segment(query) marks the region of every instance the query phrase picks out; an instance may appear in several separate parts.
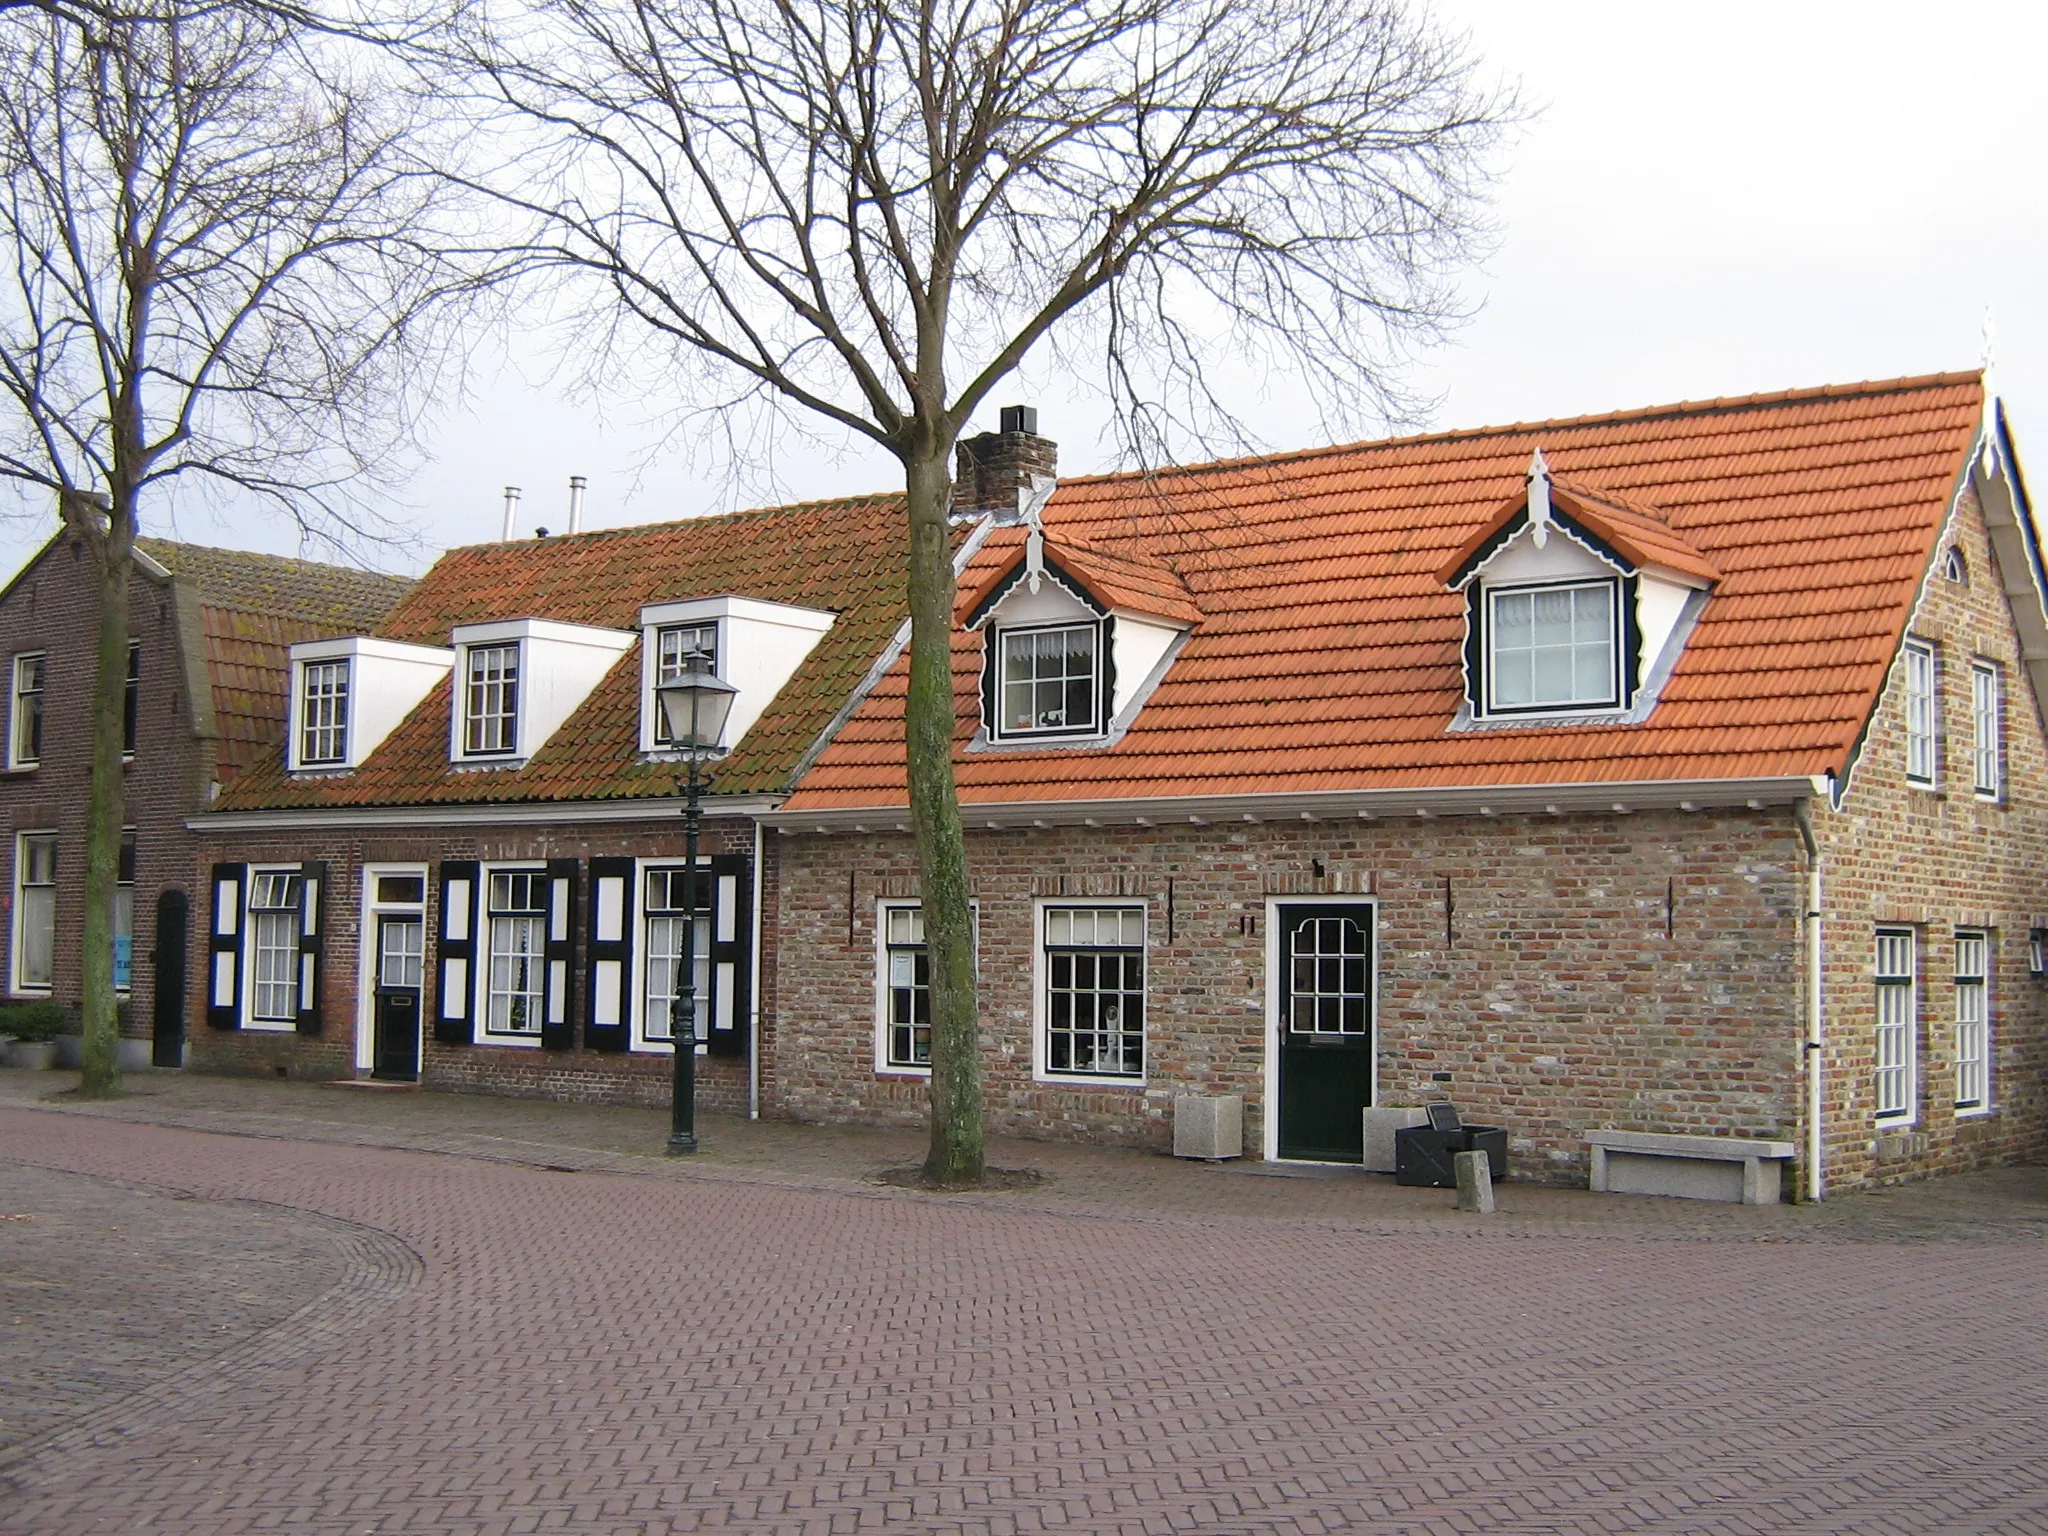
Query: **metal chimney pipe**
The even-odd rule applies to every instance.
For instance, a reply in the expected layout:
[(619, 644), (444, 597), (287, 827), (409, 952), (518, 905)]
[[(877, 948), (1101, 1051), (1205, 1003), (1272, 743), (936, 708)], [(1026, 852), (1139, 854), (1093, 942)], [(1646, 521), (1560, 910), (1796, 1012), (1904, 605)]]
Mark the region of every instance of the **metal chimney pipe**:
[(515, 534), (515, 524), (522, 490), (516, 486), (506, 486), (504, 490), (504, 517), (502, 542), (511, 542)]
[(569, 498), (568, 533), (572, 535), (580, 533), (582, 529), (583, 508), (587, 483), (586, 477), (578, 475), (569, 478)]

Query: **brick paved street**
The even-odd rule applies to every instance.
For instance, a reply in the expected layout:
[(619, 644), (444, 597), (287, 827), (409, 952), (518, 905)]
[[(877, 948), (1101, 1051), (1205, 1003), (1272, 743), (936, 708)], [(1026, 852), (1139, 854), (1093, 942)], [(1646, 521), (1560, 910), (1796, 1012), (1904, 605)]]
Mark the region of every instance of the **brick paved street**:
[(638, 1121), (508, 1116), (418, 1095), (390, 1109), (332, 1090), (236, 1099), (184, 1088), (86, 1114), (31, 1106), (18, 1080), (0, 1114), (0, 1207), (22, 1212), (55, 1169), (182, 1192), (220, 1243), (332, 1254), (345, 1272), (325, 1297), (205, 1360), (194, 1359), (32, 1447), (0, 1509), (9, 1536), (270, 1531), (389, 1536), (529, 1532), (1191, 1532), (2048, 1532), (2047, 1179), (2027, 1169), (1791, 1211), (1748, 1211), (1505, 1187), (1500, 1218), (1459, 1218), (1437, 1192), (1392, 1191), (1382, 1181), (1261, 1178), (1121, 1154), (1006, 1146), (1054, 1175), (1045, 1190), (956, 1201), (879, 1189), (864, 1176), (900, 1150), (885, 1138), (713, 1124), (744, 1151), (691, 1168), (627, 1156)]

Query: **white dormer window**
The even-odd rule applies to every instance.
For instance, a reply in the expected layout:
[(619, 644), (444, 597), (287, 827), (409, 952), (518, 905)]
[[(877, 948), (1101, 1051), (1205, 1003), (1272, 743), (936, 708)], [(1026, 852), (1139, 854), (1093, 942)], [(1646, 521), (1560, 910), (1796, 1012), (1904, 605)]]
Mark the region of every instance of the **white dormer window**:
[[(718, 668), (718, 626), (714, 623), (693, 625), (664, 625), (655, 630), (655, 688), (675, 681), (692, 672), (717, 674)], [(665, 748), (674, 745), (661, 712), (658, 708), (654, 712), (654, 744)]]
[(465, 756), (509, 756), (517, 751), (520, 648), (517, 643), (470, 647), (466, 656), (463, 735)]
[(999, 630), (998, 737), (1094, 735), (1101, 731), (1100, 624), (1090, 623)]
[(1611, 710), (1621, 705), (1618, 581), (1611, 579), (1534, 586), (1486, 588), (1487, 712)]
[(293, 644), (289, 652), (292, 671), (289, 730), (286, 740), (288, 770), (295, 772), (330, 773), (354, 770), (376, 751), (395, 728), (448, 673), (455, 657), (449, 650), (361, 636)]
[(346, 659), (303, 663), (301, 670), (300, 709), (300, 761), (308, 767), (340, 765), (346, 761), (350, 661)]
[(693, 669), (711, 672), (736, 689), (720, 748), (737, 747), (836, 620), (833, 613), (736, 595), (723, 595), (650, 605), (641, 609), (641, 751), (652, 755), (673, 753), (654, 691)]

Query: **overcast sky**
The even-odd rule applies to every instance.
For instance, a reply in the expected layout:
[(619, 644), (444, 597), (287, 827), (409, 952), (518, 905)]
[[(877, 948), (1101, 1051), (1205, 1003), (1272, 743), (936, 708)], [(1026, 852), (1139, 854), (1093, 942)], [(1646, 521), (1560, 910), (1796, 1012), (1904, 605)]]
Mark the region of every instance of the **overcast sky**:
[[(1497, 254), (1466, 285), (1478, 317), (1418, 367), (1415, 384), (1440, 400), (1431, 428), (1468, 427), (1774, 389), (1976, 367), (1987, 305), (1995, 318), (1996, 373), (2040, 496), (2048, 489), (2048, 196), (2037, 76), (2048, 51), (2048, 6), (2033, 4), (1665, 4), (1439, 0), (1437, 15), (1467, 30), (1490, 71), (1515, 77), (1538, 112), (1512, 149), (1496, 204), (1503, 235)], [(789, 447), (737, 485), (683, 445), (664, 448), (629, 403), (598, 414), (548, 386), (539, 358), (485, 366), (477, 394), (436, 423), (430, 462), (392, 516), (418, 529), (421, 551), (383, 555), (387, 568), (417, 570), (440, 548), (499, 537), (504, 485), (524, 487), (522, 529), (563, 527), (569, 475), (590, 477), (587, 527), (646, 522), (774, 500), (900, 487), (891, 463), (855, 444)], [(145, 532), (296, 554), (296, 532), (273, 521), (162, 504), (145, 511)], [(1089, 404), (1038, 378), (1000, 398), (1034, 398), (1067, 473), (1102, 468), (1108, 448)], [(1252, 428), (1273, 449), (1315, 445), (1285, 388), (1243, 404)], [(48, 524), (0, 527), (0, 558), (11, 569), (47, 535)]]

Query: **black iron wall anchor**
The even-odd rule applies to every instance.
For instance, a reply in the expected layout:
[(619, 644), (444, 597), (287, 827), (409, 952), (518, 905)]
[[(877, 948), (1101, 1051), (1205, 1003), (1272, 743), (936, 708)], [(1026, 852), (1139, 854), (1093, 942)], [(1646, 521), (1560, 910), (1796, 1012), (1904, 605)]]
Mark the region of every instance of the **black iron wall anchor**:
[(1455, 906), (1452, 879), (1446, 875), (1444, 879), (1444, 906), (1445, 946), (1448, 951), (1454, 946), (1454, 922)]
[(1675, 877), (1667, 880), (1666, 913), (1666, 937), (1669, 941), (1674, 937), (1675, 929)]

